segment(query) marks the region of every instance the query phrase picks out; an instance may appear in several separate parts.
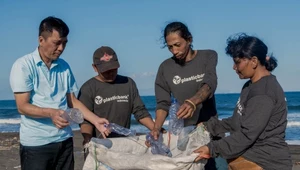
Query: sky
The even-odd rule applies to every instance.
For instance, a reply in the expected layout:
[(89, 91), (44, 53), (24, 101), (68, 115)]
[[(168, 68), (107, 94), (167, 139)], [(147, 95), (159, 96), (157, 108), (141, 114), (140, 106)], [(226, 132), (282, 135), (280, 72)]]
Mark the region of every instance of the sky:
[(232, 0), (225, 1), (221, 0), (206, 1), (202, 0), (138, 0), (90, 1), (63, 0), (41, 1), (22, 1), (0, 0), (0, 59), (0, 83), (0, 100), (14, 99), (9, 83), (10, 68), (16, 59), (34, 51), (38, 44), (38, 28), (41, 20), (49, 16), (54, 16), (60, 18), (66, 22), (70, 29), (67, 46), (61, 57), (69, 63), (77, 81), (78, 87), (96, 74), (92, 68), (92, 56), (95, 50), (103, 45), (112, 47), (117, 53), (120, 63), (119, 74), (131, 77), (135, 80), (141, 95), (154, 95), (154, 82), (159, 65), (172, 55), (167, 48), (162, 48), (163, 44), (161, 40), (162, 32), (165, 26), (172, 21), (179, 21), (186, 24), (193, 36), (193, 49), (214, 49), (218, 54), (218, 63), (217, 67), (218, 83), (216, 93), (239, 93), (246, 80), (240, 80), (232, 68), (233, 60), (225, 54), (226, 40), (231, 35), (242, 32), (259, 37), (269, 47), (269, 51), (278, 59), (278, 66), (273, 72), (285, 91), (300, 91), (300, 58), (299, 54), (300, 44), (300, 0), (267, 0), (263, 1), (259, 0), (246, 1)]

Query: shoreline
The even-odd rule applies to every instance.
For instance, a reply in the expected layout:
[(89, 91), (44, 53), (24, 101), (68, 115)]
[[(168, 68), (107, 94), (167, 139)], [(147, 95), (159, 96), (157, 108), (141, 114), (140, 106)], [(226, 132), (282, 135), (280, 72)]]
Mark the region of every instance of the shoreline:
[[(0, 169), (11, 169), (20, 170), (19, 149), (19, 133), (17, 132), (13, 132), (9, 133), (0, 133)], [(73, 139), (74, 145), (75, 170), (82, 170), (83, 164), (84, 164), (82, 141), (83, 139), (80, 133), (80, 131), (76, 130), (77, 131), (73, 131), (74, 135)], [(291, 156), (293, 163), (293, 170), (300, 170), (300, 145), (289, 145)]]

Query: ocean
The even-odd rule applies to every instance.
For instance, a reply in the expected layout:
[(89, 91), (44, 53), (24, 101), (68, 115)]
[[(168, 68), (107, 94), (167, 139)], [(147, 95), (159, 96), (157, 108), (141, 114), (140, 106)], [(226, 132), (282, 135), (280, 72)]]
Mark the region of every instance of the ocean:
[[(300, 145), (300, 132), (299, 128), (300, 126), (300, 92), (285, 92), (288, 104), (288, 123), (286, 131), (286, 139), (287, 143), (292, 144)], [(20, 115), (16, 109), (16, 105), (14, 100), (0, 100), (0, 133), (7, 132), (18, 132), (20, 125)], [(239, 96), (239, 94), (216, 94), (216, 98), (218, 114), (220, 119), (228, 117), (232, 115), (234, 109)], [(142, 99), (153, 118), (155, 118), (155, 106), (156, 108), (155, 96), (142, 96)], [(145, 127), (141, 125), (135, 120), (133, 116), (132, 117), (131, 128), (136, 130), (138, 132), (146, 132), (148, 131)], [(76, 125), (72, 125), (73, 130), (77, 130), (80, 128)], [(165, 122), (164, 127), (166, 127), (168, 123), (168, 118)]]

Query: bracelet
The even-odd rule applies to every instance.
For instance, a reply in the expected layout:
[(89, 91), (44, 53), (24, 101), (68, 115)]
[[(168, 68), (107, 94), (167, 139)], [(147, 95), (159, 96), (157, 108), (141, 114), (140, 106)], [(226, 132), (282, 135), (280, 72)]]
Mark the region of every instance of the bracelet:
[(196, 106), (191, 100), (187, 99), (184, 101), (192, 105), (193, 107), (193, 113), (196, 109)]

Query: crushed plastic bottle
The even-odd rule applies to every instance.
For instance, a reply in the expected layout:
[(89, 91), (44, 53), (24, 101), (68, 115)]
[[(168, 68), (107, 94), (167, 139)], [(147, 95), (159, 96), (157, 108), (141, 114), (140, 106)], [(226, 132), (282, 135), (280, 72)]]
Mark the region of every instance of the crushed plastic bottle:
[(63, 116), (62, 117), (68, 121), (68, 122), (78, 124), (82, 123), (84, 120), (83, 114), (82, 113), (79, 109), (75, 108), (69, 108), (63, 112), (65, 113), (61, 115)]
[(163, 142), (162, 134), (160, 134), (158, 140), (155, 140), (151, 134), (149, 132), (146, 136), (146, 141), (148, 141), (150, 143), (151, 147), (151, 153), (154, 154), (164, 155), (165, 156), (172, 157), (172, 154), (170, 150)]
[(109, 149), (110, 148), (112, 147), (112, 141), (109, 139), (103, 139), (92, 137), (91, 140), (92, 141), (98, 144), (100, 144), (104, 146)]
[(184, 126), (184, 120), (182, 118), (178, 119), (176, 114), (178, 111), (180, 106), (177, 100), (178, 99), (173, 98), (171, 104), (170, 108), (169, 109), (169, 130), (172, 134), (177, 135), (180, 133)]
[(114, 123), (111, 123), (103, 125), (112, 132), (122, 135), (127, 136), (135, 137), (136, 135), (136, 131), (131, 129), (126, 128)]
[(195, 131), (196, 126), (191, 125), (193, 126), (188, 126), (183, 128), (181, 132), (179, 134), (177, 142), (177, 148), (182, 151), (185, 151), (189, 140), (189, 135), (194, 129)]

